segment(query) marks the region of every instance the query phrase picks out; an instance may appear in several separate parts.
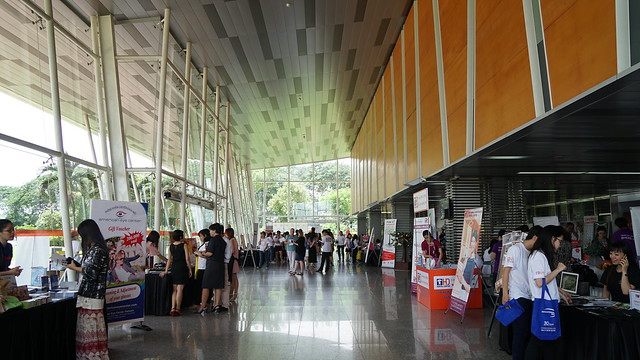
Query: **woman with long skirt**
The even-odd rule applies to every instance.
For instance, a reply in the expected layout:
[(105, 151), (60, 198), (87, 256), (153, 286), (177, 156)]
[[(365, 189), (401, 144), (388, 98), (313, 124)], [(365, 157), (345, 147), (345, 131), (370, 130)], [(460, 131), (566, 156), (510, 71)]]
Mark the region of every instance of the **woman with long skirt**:
[(68, 269), (83, 273), (79, 287), (76, 305), (78, 309), (76, 333), (76, 359), (109, 359), (108, 352), (108, 341), (104, 311), (106, 289), (107, 271), (109, 260), (109, 254), (106, 243), (95, 220), (87, 219), (80, 223), (78, 227), (78, 232), (81, 237), (81, 246), (83, 254), (82, 262), (80, 266), (74, 263), (63, 265)]

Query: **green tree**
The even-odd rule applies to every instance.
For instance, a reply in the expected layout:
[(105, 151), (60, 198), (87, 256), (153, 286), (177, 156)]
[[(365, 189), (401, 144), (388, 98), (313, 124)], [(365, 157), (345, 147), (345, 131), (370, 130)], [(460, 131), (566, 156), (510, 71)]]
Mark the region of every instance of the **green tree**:
[(303, 203), (309, 201), (309, 195), (304, 187), (297, 183), (289, 183), (290, 196), (287, 190), (288, 190), (286, 185), (278, 188), (275, 195), (267, 202), (268, 207), (267, 212), (274, 215), (285, 216), (287, 215), (287, 207), (288, 203), (286, 199), (290, 198), (291, 203)]
[(36, 222), (36, 229), (62, 229), (62, 220), (60, 212), (54, 207), (52, 206), (42, 212), (38, 218)]
[(321, 198), (321, 200), (327, 200), (330, 202), (332, 209), (335, 209), (338, 204), (338, 215), (346, 215), (350, 214), (351, 210), (351, 192), (349, 188), (342, 188), (337, 191), (330, 191), (325, 193)]
[(52, 204), (49, 198), (40, 194), (40, 183), (38, 179), (34, 179), (19, 187), (0, 187), (0, 210), (4, 218), (11, 219), (14, 224), (18, 227), (30, 226), (34, 226), (40, 214)]

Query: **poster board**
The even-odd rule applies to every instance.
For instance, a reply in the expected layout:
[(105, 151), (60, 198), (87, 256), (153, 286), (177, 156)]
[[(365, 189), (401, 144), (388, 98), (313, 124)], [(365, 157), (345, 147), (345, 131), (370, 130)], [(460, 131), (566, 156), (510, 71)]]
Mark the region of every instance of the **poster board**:
[(91, 200), (91, 217), (98, 225), (105, 239), (115, 238), (115, 242), (106, 244), (110, 246), (106, 296), (106, 322), (113, 325), (131, 322), (142, 321), (144, 317), (144, 296), (145, 262), (146, 253), (145, 238), (147, 223), (147, 205), (142, 203), (102, 200)]
[(426, 188), (422, 190), (415, 193), (413, 193), (413, 197), (414, 213), (418, 213), (420, 212), (427, 211), (428, 209), (428, 188)]
[(465, 209), (463, 228), (460, 250), (460, 254), (456, 270), (449, 308), (459, 314), (464, 316), (467, 304), (474, 281), (477, 277), (473, 275), (477, 266), (475, 259), (476, 257), (481, 227), (483, 208), (477, 208), (473, 209)]
[(421, 244), (423, 240), (422, 234), (424, 230), (428, 230), (431, 229), (431, 217), (418, 217), (414, 218), (413, 233), (413, 256), (411, 276), (411, 293), (417, 293), (418, 273), (418, 266), (423, 266), (423, 260), (421, 248)]
[(560, 224), (557, 216), (548, 216), (544, 217), (535, 217), (533, 218), (533, 222), (534, 226), (538, 225), (544, 228), (545, 226), (552, 225), (559, 226)]
[(391, 234), (395, 233), (396, 229), (397, 219), (386, 219), (384, 223), (383, 245), (382, 248), (382, 262), (381, 267), (386, 268), (395, 268), (395, 239)]

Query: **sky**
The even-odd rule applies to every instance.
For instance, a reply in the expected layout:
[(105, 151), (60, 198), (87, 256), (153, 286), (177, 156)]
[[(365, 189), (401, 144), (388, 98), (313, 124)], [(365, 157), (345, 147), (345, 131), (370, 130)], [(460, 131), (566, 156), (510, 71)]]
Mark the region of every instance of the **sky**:
[[(3, 111), (0, 121), (0, 133), (56, 150), (53, 119), (49, 113), (4, 93), (0, 92), (0, 107)], [(48, 158), (48, 155), (17, 145), (0, 140), (0, 159), (2, 159), (3, 176), (0, 176), (0, 186), (20, 186), (36, 177)], [(62, 126), (64, 149), (67, 154), (92, 162), (93, 158), (89, 138), (86, 130), (63, 120)], [(134, 164), (148, 164), (144, 166), (152, 166), (151, 161), (132, 152), (131, 156)], [(92, 136), (99, 164), (101, 157), (99, 137), (94, 134)]]

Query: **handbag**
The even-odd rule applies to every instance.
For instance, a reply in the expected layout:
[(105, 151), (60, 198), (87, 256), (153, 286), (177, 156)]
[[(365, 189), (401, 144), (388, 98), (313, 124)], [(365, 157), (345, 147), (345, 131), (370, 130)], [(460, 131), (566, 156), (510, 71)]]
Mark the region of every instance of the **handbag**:
[[(552, 299), (546, 283), (546, 279), (544, 277), (541, 292), (541, 298), (534, 298), (531, 326), (531, 331), (534, 336), (541, 340), (556, 340), (561, 336), (560, 317), (558, 304), (558, 300)], [(546, 293), (549, 297), (549, 299), (544, 298)]]
[(507, 326), (520, 317), (524, 311), (522, 307), (516, 299), (512, 299), (503, 305), (499, 306), (496, 314), (496, 318), (505, 326)]

